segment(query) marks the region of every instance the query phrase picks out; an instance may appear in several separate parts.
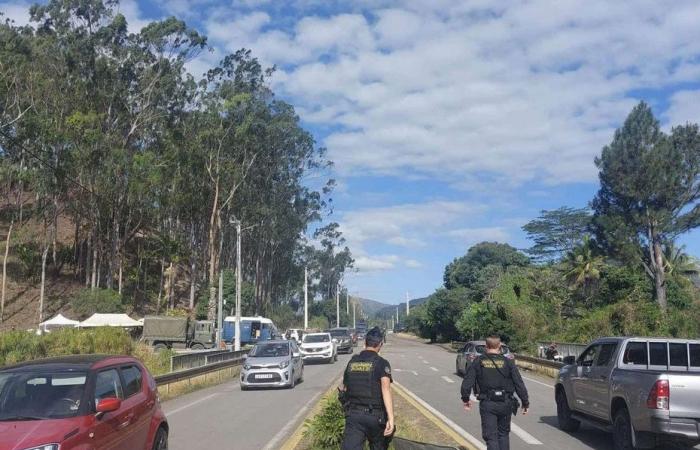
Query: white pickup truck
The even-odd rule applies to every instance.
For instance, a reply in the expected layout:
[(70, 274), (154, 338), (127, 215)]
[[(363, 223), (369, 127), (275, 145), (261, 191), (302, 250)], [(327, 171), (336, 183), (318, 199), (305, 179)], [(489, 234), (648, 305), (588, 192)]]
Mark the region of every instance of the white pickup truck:
[(650, 448), (669, 442), (692, 446), (700, 443), (700, 341), (657, 338), (632, 337), (596, 339), (578, 358), (567, 357), (557, 379), (555, 394), (559, 427), (564, 431), (573, 432), (578, 429), (582, 421), (612, 431), (615, 450)]

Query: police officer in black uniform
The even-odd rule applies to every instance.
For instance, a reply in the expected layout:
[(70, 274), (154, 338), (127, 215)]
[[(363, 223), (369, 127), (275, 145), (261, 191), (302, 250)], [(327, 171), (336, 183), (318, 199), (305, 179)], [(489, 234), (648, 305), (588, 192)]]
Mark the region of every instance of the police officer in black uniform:
[(366, 333), (365, 340), (365, 350), (352, 357), (347, 366), (344, 373), (343, 384), (339, 389), (339, 395), (344, 406), (346, 420), (342, 446), (342, 450), (364, 450), (364, 443), (368, 440), (371, 450), (386, 450), (394, 431), (394, 417), (391, 387), (392, 380), (390, 363), (378, 354), (384, 342), (384, 337), (379, 327), (375, 327)]
[(469, 366), (461, 387), (461, 395), (465, 410), (470, 412), (472, 404), (470, 397), (472, 388), (476, 387), (477, 397), (480, 403), (480, 411), (482, 427), (482, 436), (487, 445), (487, 450), (510, 450), (509, 439), (511, 415), (517, 412), (518, 404), (512, 393), (516, 392), (522, 402), (523, 414), (527, 414), (529, 407), (528, 393), (521, 376), (516, 366), (512, 361), (501, 354), (501, 339), (497, 336), (489, 336), (486, 341), (486, 353), (482, 355)]

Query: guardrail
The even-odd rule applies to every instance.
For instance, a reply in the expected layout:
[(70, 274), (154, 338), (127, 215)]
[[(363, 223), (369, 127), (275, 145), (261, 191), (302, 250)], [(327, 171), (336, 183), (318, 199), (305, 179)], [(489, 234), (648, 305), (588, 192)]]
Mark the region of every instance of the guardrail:
[(556, 369), (560, 369), (565, 365), (561, 362), (544, 359), (542, 358), (532, 357), (524, 355), (515, 354), (516, 361), (521, 361), (539, 365), (545, 367)]
[(170, 372), (177, 372), (186, 369), (205, 366), (224, 361), (235, 360), (248, 352), (243, 350), (236, 352), (237, 351), (221, 350), (210, 350), (208, 351), (198, 351), (174, 355), (171, 359)]
[[(588, 346), (588, 344), (570, 343), (563, 343), (555, 342), (557, 349), (559, 355), (563, 357), (569, 356), (573, 356), (576, 358), (578, 358)], [(548, 347), (553, 343), (551, 342), (538, 342), (538, 349), (540, 357), (545, 357), (545, 352)]]
[(240, 351), (238, 352), (226, 352), (237, 354), (236, 357), (200, 366), (185, 369), (161, 375), (154, 377), (157, 385), (162, 386), (190, 379), (223, 369), (236, 366), (241, 365), (245, 359), (244, 356), (248, 351)]

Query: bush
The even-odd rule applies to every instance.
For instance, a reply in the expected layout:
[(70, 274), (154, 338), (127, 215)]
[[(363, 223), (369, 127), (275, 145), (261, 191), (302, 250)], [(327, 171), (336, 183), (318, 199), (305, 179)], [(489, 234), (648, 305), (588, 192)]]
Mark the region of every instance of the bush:
[(16, 252), (20, 261), (26, 277), (32, 279), (37, 278), (41, 270), (41, 260), (42, 256), (37, 243), (33, 242), (19, 244), (16, 248)]
[(80, 291), (71, 305), (74, 312), (83, 319), (88, 317), (95, 313), (121, 313), (125, 311), (121, 296), (118, 292), (108, 289), (91, 289), (87, 288)]
[(336, 394), (332, 394), (322, 401), (322, 410), (311, 419), (307, 419), (305, 426), (304, 436), (312, 441), (313, 448), (327, 449), (332, 448), (339, 448), (343, 437), (345, 422), (344, 412)]

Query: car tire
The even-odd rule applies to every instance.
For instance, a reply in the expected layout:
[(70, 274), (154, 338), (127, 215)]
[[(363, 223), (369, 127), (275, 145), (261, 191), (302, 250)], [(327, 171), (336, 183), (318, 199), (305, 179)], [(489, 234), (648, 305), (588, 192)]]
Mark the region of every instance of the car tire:
[(569, 432), (574, 432), (578, 430), (581, 424), (580, 422), (572, 417), (572, 412), (568, 404), (566, 395), (563, 389), (558, 389), (555, 396), (557, 411), (558, 426), (562, 431)]
[(193, 350), (204, 350), (205, 347), (201, 344), (198, 343), (191, 346), (192, 351)]
[(153, 446), (153, 450), (168, 450), (168, 432), (164, 427), (160, 427), (156, 433), (154, 440)]
[(296, 384), (296, 376), (293, 370), (290, 374), (290, 381), (288, 386), (286, 386), (290, 389), (294, 389), (294, 388)]
[(632, 435), (633, 431), (630, 417), (626, 408), (622, 407), (616, 412), (613, 423), (613, 446), (615, 450), (634, 450)]
[(246, 386), (242, 384), (240, 384), (240, 387), (241, 391), (247, 391), (249, 388)]
[(456, 368), (456, 375), (461, 377), (462, 375), (462, 371), (461, 373), (460, 367), (458, 362), (457, 361), (455, 366)]
[(154, 351), (157, 352), (168, 349), (167, 345), (162, 343), (157, 343), (159, 344), (154, 345)]
[(302, 365), (301, 372), (299, 378), (298, 383), (302, 383), (304, 380), (304, 369)]
[(337, 352), (334, 356), (333, 360), (335, 363), (338, 359), (338, 354)]

